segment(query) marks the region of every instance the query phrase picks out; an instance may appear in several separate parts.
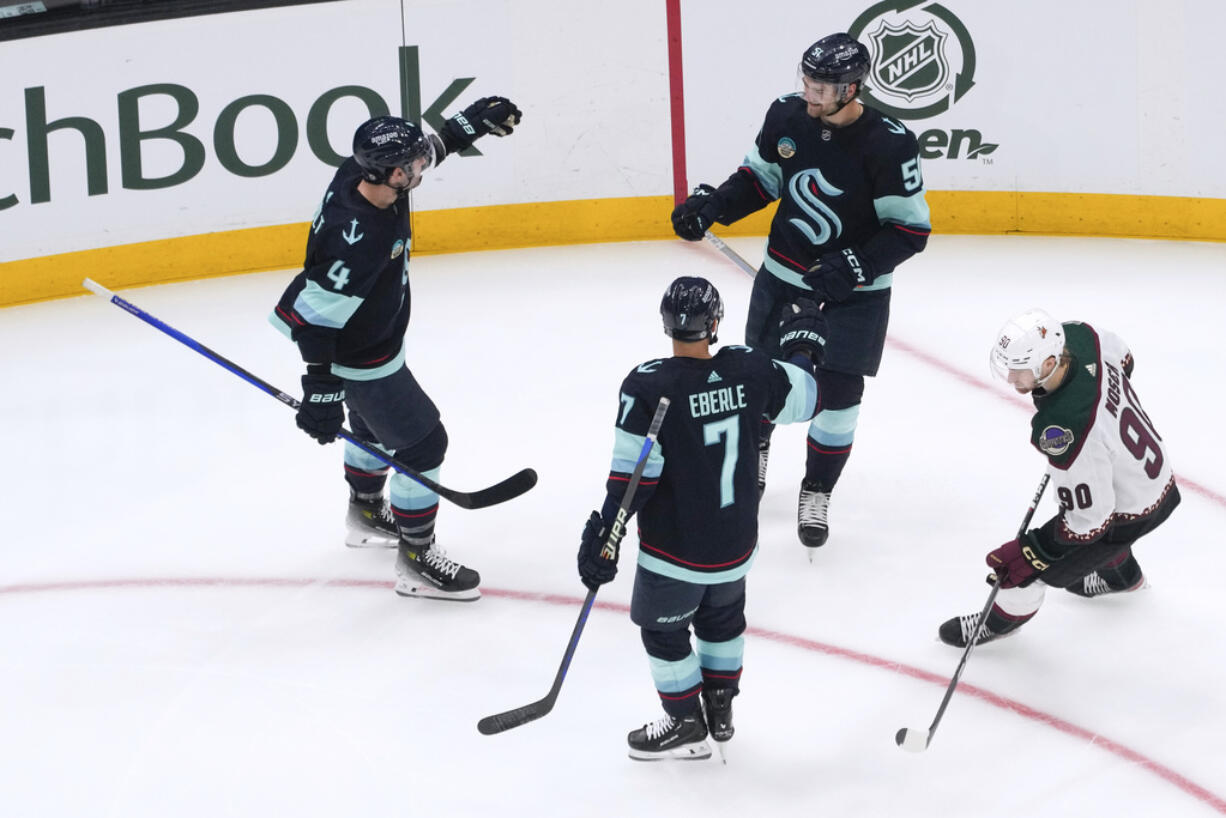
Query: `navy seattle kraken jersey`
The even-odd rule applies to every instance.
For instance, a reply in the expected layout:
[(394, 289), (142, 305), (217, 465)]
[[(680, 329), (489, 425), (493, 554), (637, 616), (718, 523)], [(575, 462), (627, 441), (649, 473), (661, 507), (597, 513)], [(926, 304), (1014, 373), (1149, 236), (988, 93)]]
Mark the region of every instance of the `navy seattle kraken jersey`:
[(312, 222), (303, 270), (289, 283), (269, 320), (298, 344), (306, 363), (331, 363), (336, 374), (358, 380), (376, 378), (399, 367), (403, 360), (403, 337), (409, 321), (411, 302), (408, 274), (410, 235), (408, 199), (402, 198), (386, 209), (377, 208), (356, 190), (361, 173), (354, 159), (348, 158), (337, 171)]
[(654, 572), (702, 584), (732, 581), (746, 574), (756, 547), (759, 496), (757, 487), (758, 447), (764, 417), (778, 423), (808, 421), (818, 409), (818, 385), (807, 371), (744, 346), (729, 346), (709, 359), (674, 357), (646, 362), (633, 370), (622, 383), (612, 464), (602, 516), (612, 522), (640, 453), (660, 397), (669, 397), (671, 404), (646, 465), (631, 511), (638, 511), (639, 564)]
[(890, 287), (895, 266), (924, 248), (930, 229), (929, 209), (925, 200), (916, 136), (901, 123), (866, 105), (860, 118), (845, 127), (834, 128), (807, 115), (804, 97), (794, 94), (779, 98), (769, 107), (763, 125), (739, 173), (751, 173), (753, 185), (739, 185), (741, 201), (732, 203), (727, 224), (777, 199), (780, 203), (771, 225), (764, 265), (770, 273), (806, 290), (802, 277), (823, 253), (855, 245), (867, 257), (877, 274), (873, 282), (857, 290), (875, 290)]

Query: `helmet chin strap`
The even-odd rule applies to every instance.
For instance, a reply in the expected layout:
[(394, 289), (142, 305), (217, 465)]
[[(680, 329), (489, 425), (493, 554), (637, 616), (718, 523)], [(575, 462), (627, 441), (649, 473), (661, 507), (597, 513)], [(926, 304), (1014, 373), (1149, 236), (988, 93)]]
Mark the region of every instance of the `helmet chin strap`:
[[(1060, 368), (1060, 361), (1059, 357), (1053, 356), (1048, 356), (1055, 358), (1056, 362), (1049, 373), (1045, 376), (1040, 376), (1039, 372), (1035, 372), (1036, 380), (1036, 386), (1040, 388), (1046, 389), (1048, 383), (1055, 374)], [(1040, 366), (1040, 373), (1042, 368), (1042, 363)], [(1048, 359), (1044, 359), (1044, 363)]]
[[(845, 100), (840, 101), (838, 105), (833, 112), (827, 115), (827, 117), (834, 116), (841, 112), (846, 106), (856, 100), (856, 95), (851, 95)], [(843, 93), (845, 94), (849, 91), (851, 82), (843, 85)]]
[(408, 179), (407, 183), (401, 186), (394, 185), (391, 181), (390, 176), (382, 183), (396, 192), (397, 198), (402, 199), (407, 198), (408, 195), (415, 186), (413, 177), (406, 171), (405, 174)]

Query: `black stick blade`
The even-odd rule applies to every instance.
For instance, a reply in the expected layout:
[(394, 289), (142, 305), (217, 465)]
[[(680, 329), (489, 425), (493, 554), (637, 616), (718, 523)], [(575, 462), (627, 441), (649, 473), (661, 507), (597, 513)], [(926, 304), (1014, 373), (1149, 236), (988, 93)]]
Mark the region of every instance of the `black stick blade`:
[(482, 718), (477, 725), (480, 733), (484, 735), (494, 735), (509, 730), (538, 719), (547, 714), (553, 708), (544, 702), (535, 702), (512, 710)]
[(469, 493), (439, 487), (435, 489), (438, 494), (465, 509), (478, 509), (502, 503), (524, 494), (536, 485), (538, 477), (532, 468), (526, 468), (492, 486)]

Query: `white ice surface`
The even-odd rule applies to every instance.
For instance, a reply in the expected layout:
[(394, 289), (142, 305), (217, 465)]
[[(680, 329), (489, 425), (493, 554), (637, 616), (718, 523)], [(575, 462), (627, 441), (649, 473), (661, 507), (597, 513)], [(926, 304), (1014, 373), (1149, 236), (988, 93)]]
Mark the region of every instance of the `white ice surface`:
[[(938, 236), (897, 274), (889, 343), (879, 377), (868, 382), (854, 453), (832, 504), (832, 539), (811, 565), (795, 536), (795, 495), (803, 464), (803, 428), (778, 431), (763, 508), (761, 554), (749, 578), (747, 659), (728, 762), (641, 764), (626, 759), (625, 732), (660, 714), (636, 628), (627, 619), (632, 564), (600, 596), (553, 714), (494, 738), (477, 734), (477, 719), (545, 695), (583, 597), (573, 557), (586, 512), (601, 502), (620, 379), (637, 362), (669, 353), (656, 305), (672, 276), (701, 273), (717, 283), (728, 306), (721, 340), (739, 343), (751, 282), (710, 247), (676, 241), (553, 248), (416, 258), (409, 364), (441, 409), (451, 440), (442, 482), (470, 490), (532, 465), (541, 483), (520, 499), (479, 512), (443, 505), (437, 531), (452, 556), (481, 571), (486, 597), (471, 605), (400, 599), (390, 590), (393, 554), (345, 549), (340, 447), (319, 447), (294, 427), (292, 411), (170, 338), (94, 295), (0, 311), (5, 459), (0, 498), (0, 814), (7, 816), (779, 816), (1192, 816), (1226, 814), (1226, 647), (1221, 634), (1226, 441), (1219, 331), (1226, 300), (1226, 245), (1141, 241)], [(1005, 318), (1032, 305), (1118, 331), (1134, 347), (1137, 391), (1168, 445), (1185, 501), (1168, 523), (1136, 549), (1152, 587), (1130, 596), (1087, 601), (1056, 590), (1019, 636), (977, 649), (928, 751), (910, 755), (893, 744), (898, 727), (927, 728), (960, 655), (934, 639), (941, 620), (979, 609), (986, 596), (984, 552), (1013, 536), (1043, 468), (1027, 441), (1028, 408), (987, 376), (987, 346)], [(291, 394), (298, 394), (298, 354), (264, 319), (292, 273), (284, 271), (120, 292), (128, 300)], [(761, 240), (729, 242), (757, 265)], [(1054, 513), (1049, 496), (1035, 519)]]

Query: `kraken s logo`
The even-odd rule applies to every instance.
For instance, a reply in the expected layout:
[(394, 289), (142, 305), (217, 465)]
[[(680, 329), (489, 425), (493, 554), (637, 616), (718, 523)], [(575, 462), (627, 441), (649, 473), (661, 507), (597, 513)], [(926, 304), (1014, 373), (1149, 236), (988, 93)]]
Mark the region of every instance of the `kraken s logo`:
[(819, 229), (814, 229), (813, 225), (803, 219), (795, 218), (788, 220), (815, 246), (826, 244), (830, 239), (841, 235), (843, 226), (839, 217), (820, 197), (818, 191), (830, 197), (842, 196), (843, 191), (828, 182), (818, 169), (809, 169), (795, 175), (789, 182), (789, 194), (799, 208)]

